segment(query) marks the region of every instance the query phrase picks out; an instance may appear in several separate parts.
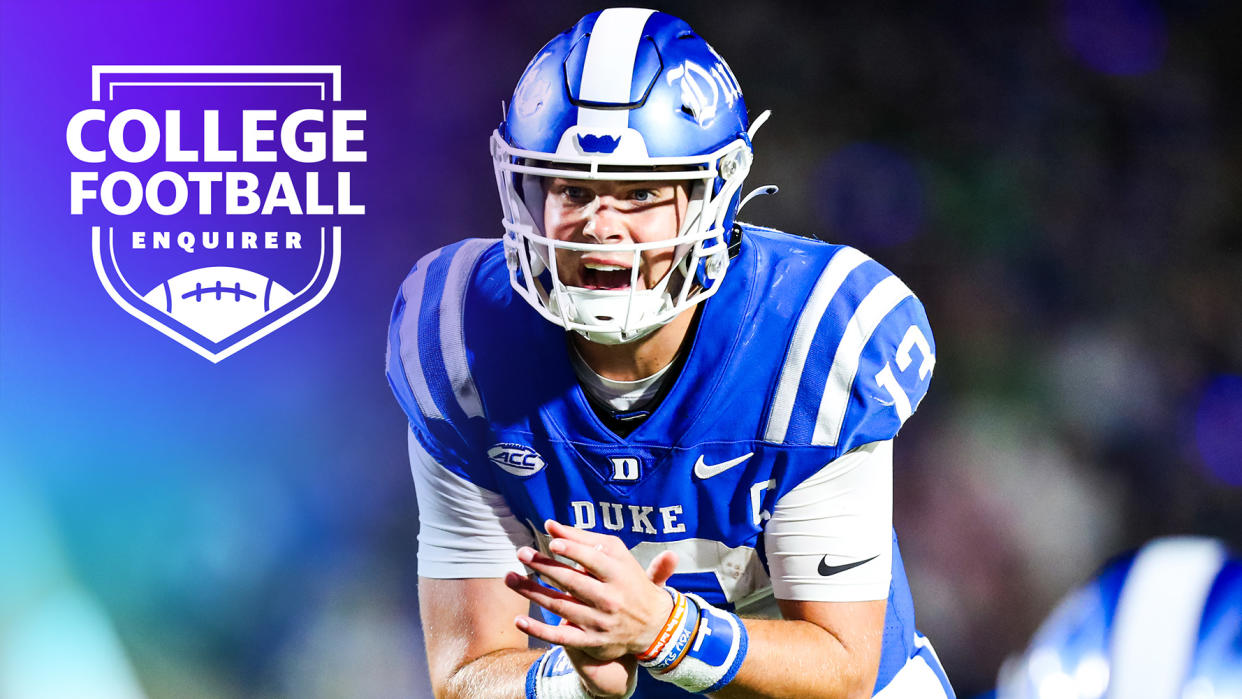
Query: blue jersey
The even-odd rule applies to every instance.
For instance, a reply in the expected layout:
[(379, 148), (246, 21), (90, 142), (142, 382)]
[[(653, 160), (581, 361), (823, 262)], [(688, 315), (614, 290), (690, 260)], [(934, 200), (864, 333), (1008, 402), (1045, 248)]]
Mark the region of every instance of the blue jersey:
[[(694, 337), (678, 376), (649, 416), (624, 439), (608, 429), (591, 406), (571, 366), (565, 330), (543, 319), (511, 289), (500, 240), (466, 240), (430, 253), (416, 264), (395, 303), (389, 334), (388, 378), (418, 440), (435, 461), (473, 484), (502, 495), (514, 514), (538, 533), (547, 518), (618, 536), (642, 561), (667, 546), (679, 550), (683, 563), (668, 584), (729, 610), (769, 585), (762, 533), (776, 501), (826, 465), (856, 447), (893, 438), (927, 392), (935, 347), (922, 304), (895, 275), (856, 250), (744, 225), (741, 245), (718, 292), (703, 304)], [(890, 587), (877, 692), (925, 645), (915, 628), (913, 606), (894, 535)], [(639, 696), (687, 696), (680, 689), (640, 674)]]

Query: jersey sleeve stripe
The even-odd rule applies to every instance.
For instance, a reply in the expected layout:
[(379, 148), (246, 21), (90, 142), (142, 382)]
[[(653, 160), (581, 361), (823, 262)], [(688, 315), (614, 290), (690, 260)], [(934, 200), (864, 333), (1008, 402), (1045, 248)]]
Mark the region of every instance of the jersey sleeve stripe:
[(484, 412), (481, 400), (470, 370), (465, 345), (463, 326), (464, 302), (471, 274), (480, 256), (496, 241), (481, 239), (471, 239), (463, 243), (455, 253), (451, 261), (439, 307), (440, 331), (440, 347), (443, 361), (453, 393), (462, 412), (468, 417), (484, 417)]
[(412, 390), (420, 412), (428, 419), (445, 419), (433, 399), (422, 365), (419, 342), (421, 306), (428, 268), (433, 261), (438, 258), (442, 251), (436, 250), (421, 259), (402, 287), (402, 292), (406, 302), (405, 313), (401, 323), (400, 340), (400, 356), (405, 374)]
[(823, 270), (798, 320), (780, 375), (777, 388), (765, 430), (764, 439), (773, 442), (781, 442), (785, 439), (810, 349), (825, 312), (847, 277), (853, 270), (871, 258), (853, 248), (846, 247), (837, 252)]
[(401, 329), (407, 307), (403, 286), (398, 292), (391, 315), (385, 361), (387, 379), (401, 407), (409, 416), (412, 422), (415, 418), (413, 413), (419, 409), (401, 357), (402, 346), (401, 339)]
[(849, 406), (851, 391), (859, 367), (862, 352), (871, 336), (883, 320), (899, 303), (914, 294), (897, 276), (890, 275), (874, 287), (858, 306), (846, 327), (835, 354), (825, 390), (822, 396), (811, 442), (815, 445), (836, 446), (839, 441), (845, 414)]

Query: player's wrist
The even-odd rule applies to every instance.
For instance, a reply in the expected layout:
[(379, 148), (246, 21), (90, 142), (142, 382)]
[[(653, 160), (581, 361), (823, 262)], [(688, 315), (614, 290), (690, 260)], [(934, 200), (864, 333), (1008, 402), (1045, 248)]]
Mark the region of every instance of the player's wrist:
[(633, 695), (636, 685), (636, 674), (631, 670), (627, 678), (625, 694), (599, 694), (591, 689), (587, 680), (577, 669), (564, 647), (554, 646), (536, 659), (527, 672), (525, 683), (525, 699), (626, 699)]
[(662, 646), (657, 656), (645, 661), (640, 658), (639, 664), (659, 680), (671, 683), (691, 693), (711, 693), (719, 690), (731, 682), (740, 668), (748, 650), (748, 633), (740, 618), (729, 612), (715, 608), (696, 595), (685, 594), (686, 611), (679, 623), (679, 627), (670, 634), (670, 640)]
[(591, 699), (628, 699), (633, 696), (636, 690), (637, 682), (637, 672), (631, 672), (628, 678), (626, 687), (624, 692), (620, 694), (612, 694), (600, 691), (592, 687), (590, 682), (586, 678), (579, 674), (580, 685), (587, 696)]
[[(624, 656), (608, 662), (601, 662), (581, 649), (570, 646), (562, 646), (566, 657), (576, 670), (580, 683), (588, 695), (594, 699), (623, 699), (634, 694), (637, 681), (637, 664), (632, 657)], [(624, 673), (624, 681), (618, 685), (618, 670)]]
[(698, 629), (700, 621), (700, 607), (691, 597), (670, 588), (674, 601), (674, 609), (656, 641), (645, 653), (637, 656), (640, 665), (654, 672), (662, 672), (670, 669), (678, 663), (686, 653)]
[(659, 642), (662, 634), (677, 612), (678, 591), (660, 585), (658, 603), (651, 612), (644, 615), (647, 624), (630, 645), (628, 651), (640, 660), (646, 655), (650, 654), (653, 649)]

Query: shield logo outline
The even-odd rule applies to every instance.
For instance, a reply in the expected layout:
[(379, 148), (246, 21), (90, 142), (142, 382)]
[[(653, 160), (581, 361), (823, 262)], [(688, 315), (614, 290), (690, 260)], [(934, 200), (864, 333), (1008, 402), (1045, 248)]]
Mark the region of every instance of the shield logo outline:
[[(207, 327), (197, 318), (198, 330), (187, 325), (146, 298), (129, 284), (117, 263), (113, 226), (107, 226), (106, 251), (103, 226), (92, 226), (92, 256), (96, 273), (109, 297), (129, 314), (213, 363), (219, 362), (287, 324), (317, 306), (332, 289), (339, 271), (341, 248), (341, 226), (332, 224), (330, 236), (325, 226), (320, 226), (320, 256), (314, 276), (308, 284), (290, 297), (289, 292), (276, 285), (284, 296), (273, 302), (270, 312), (267, 295), (262, 295), (263, 313), (242, 327), (235, 327), (247, 321), (248, 317), (232, 318), (226, 313), (216, 314), (223, 322)], [(340, 64), (214, 64), (208, 65), (96, 64), (91, 66), (91, 101), (108, 103), (117, 99), (117, 89), (142, 91), (154, 87), (162, 89), (195, 90), (205, 87), (230, 88), (258, 86), (272, 88), (318, 91), (318, 102), (337, 103), (342, 102), (342, 70)], [(213, 291), (215, 296), (234, 294), (237, 300), (254, 295), (243, 290), (224, 287), (217, 281), (213, 286), (195, 293), (194, 298), (199, 301)], [(244, 272), (254, 272), (245, 268), (224, 268)]]
[(131, 315), (213, 363), (217, 363), (252, 344), (314, 308), (328, 295), (339, 273), (341, 250), (341, 226), (332, 226), (331, 236), (327, 235), (326, 227), (320, 226), (320, 259), (314, 275), (308, 284), (284, 304), (218, 341), (214, 341), (182, 323), (145, 300), (141, 294), (130, 285), (117, 265), (113, 245), (113, 227), (108, 227), (107, 260), (104, 256), (102, 226), (92, 226), (92, 253), (95, 270), (103, 286), (114, 302)]

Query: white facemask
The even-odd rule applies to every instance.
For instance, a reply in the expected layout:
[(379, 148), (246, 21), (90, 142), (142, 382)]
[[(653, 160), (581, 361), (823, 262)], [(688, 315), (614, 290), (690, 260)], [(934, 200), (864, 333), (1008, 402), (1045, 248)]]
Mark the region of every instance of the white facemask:
[[(750, 145), (740, 138), (711, 154), (688, 158), (635, 158), (633, 163), (591, 156), (559, 155), (551, 162), (548, 154), (520, 151), (509, 146), (496, 132), (491, 139), (493, 161), (504, 209), (505, 251), (512, 287), (546, 319), (601, 344), (620, 344), (644, 337), (717, 291), (728, 267), (730, 231), (724, 229), (728, 208), (741, 187), (751, 162)], [(544, 234), (542, 176), (582, 180), (612, 180), (690, 182), (692, 191), (682, 229), (672, 238), (656, 242), (608, 244), (557, 241)], [(557, 250), (615, 255), (631, 254), (632, 283), (625, 289), (589, 289), (564, 285), (555, 267)], [(637, 281), (644, 251), (673, 248), (673, 267), (652, 289), (641, 288)], [(625, 148), (631, 152), (646, 148), (631, 141)], [(751, 135), (762, 124), (766, 113), (751, 126)], [(628, 137), (642, 139), (635, 131)]]

